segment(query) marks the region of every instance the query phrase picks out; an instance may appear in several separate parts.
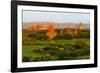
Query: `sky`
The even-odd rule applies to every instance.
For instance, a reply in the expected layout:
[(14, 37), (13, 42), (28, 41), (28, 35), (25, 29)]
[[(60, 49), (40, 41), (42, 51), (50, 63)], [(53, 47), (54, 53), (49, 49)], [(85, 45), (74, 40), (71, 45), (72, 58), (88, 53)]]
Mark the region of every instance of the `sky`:
[(74, 13), (68, 12), (54, 12), (40, 11), (28, 11), (24, 10), (23, 13), (23, 21), (24, 23), (28, 22), (26, 23), (31, 22), (49, 22), (62, 23), (70, 23), (68, 22), (75, 23), (81, 23), (79, 22), (85, 23), (89, 23), (90, 21), (90, 14), (88, 13), (80, 13), (72, 12)]

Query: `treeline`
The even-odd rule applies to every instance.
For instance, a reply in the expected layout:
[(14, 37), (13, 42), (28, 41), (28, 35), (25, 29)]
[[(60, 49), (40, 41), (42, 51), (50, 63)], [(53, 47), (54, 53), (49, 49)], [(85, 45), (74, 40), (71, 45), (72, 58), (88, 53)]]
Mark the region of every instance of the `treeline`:
[[(31, 41), (40, 40), (49, 40), (47, 35), (45, 34), (49, 31), (48, 30), (36, 31), (29, 32), (25, 29), (23, 29), (22, 32), (22, 36), (23, 40), (22, 38), (23, 45), (29, 45)], [(69, 39), (73, 39), (82, 38), (86, 39), (84, 38), (90, 38), (90, 30), (89, 29), (83, 30), (81, 30), (77, 29), (77, 35), (74, 35), (73, 32), (71, 36), (70, 34), (66, 32), (66, 29), (58, 30), (60, 29), (55, 29), (55, 30), (57, 33), (56, 37), (53, 38), (53, 40), (62, 39), (66, 39), (64, 40)], [(74, 29), (71, 29), (71, 31), (74, 31)]]

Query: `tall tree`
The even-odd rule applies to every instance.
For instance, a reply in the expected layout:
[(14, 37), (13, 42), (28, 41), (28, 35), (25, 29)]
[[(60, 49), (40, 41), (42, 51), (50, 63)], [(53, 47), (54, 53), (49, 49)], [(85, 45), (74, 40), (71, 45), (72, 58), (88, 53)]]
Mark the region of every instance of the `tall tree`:
[(85, 29), (85, 25), (82, 23), (80, 23), (79, 28), (80, 30), (84, 30)]
[(50, 40), (51, 40), (55, 37), (57, 36), (57, 32), (55, 30), (54, 23), (50, 23), (49, 30), (46, 35), (47, 35)]
[(67, 34), (71, 35), (72, 36), (73, 36), (73, 32), (71, 28), (71, 25), (68, 25), (66, 29)]

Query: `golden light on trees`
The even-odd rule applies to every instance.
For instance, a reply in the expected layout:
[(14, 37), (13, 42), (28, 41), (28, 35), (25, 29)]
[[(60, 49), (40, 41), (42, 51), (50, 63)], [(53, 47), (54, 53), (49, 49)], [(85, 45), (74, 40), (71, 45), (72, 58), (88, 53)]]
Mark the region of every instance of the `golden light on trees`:
[(79, 28), (80, 30), (84, 30), (85, 29), (85, 25), (82, 23), (80, 23)]
[(50, 40), (51, 40), (55, 37), (57, 36), (57, 32), (55, 30), (54, 23), (51, 23), (49, 27), (49, 30), (46, 35), (47, 35)]
[(68, 25), (66, 29), (67, 34), (71, 35), (72, 37), (74, 35), (70, 25)]
[(30, 25), (27, 29), (28, 32), (32, 32), (33, 31), (31, 26)]
[(60, 23), (59, 28), (60, 34), (64, 34), (63, 33), (62, 25)]
[(77, 38), (78, 33), (78, 29), (76, 28), (74, 28), (74, 36), (76, 36)]

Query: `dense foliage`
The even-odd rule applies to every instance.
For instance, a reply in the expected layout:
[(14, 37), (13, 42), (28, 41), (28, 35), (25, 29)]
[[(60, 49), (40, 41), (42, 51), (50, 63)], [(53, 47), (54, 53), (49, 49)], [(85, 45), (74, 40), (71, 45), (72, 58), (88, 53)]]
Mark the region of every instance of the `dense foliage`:
[[(33, 32), (31, 29), (27, 31), (28, 30), (24, 29), (22, 31), (22, 43), (23, 51), (22, 49), (23, 62), (40, 61), (44, 61), (61, 60), (74, 60), (85, 59), (89, 59), (90, 57), (90, 31), (89, 29), (79, 28), (71, 28), (69, 27), (61, 29), (55, 29), (53, 25), (52, 26), (51, 24), (50, 29), (46, 30), (40, 30), (40, 29), (36, 31), (34, 30)], [(82, 27), (82, 24), (81, 25)]]
[[(39, 31), (33, 32), (35, 31), (31, 32), (27, 32), (26, 30), (23, 30), (23, 35), (22, 39), (23, 37), (22, 42), (23, 40), (23, 45), (33, 45), (32, 42), (34, 42), (36, 40), (49, 40), (48, 37), (47, 35), (46, 37), (46, 34), (47, 30)], [(67, 30), (63, 29), (63, 33), (60, 33), (60, 32), (57, 28), (56, 31), (58, 33), (56, 37), (54, 37), (54, 40), (59, 39), (66, 39), (64, 40), (69, 39), (73, 39), (77, 38), (81, 39), (82, 38), (83, 39), (90, 38), (90, 33), (88, 29), (86, 30), (79, 31), (78, 29), (78, 33), (77, 36), (72, 36), (68, 34), (65, 32)], [(73, 29), (72, 28), (72, 30), (73, 30)]]

